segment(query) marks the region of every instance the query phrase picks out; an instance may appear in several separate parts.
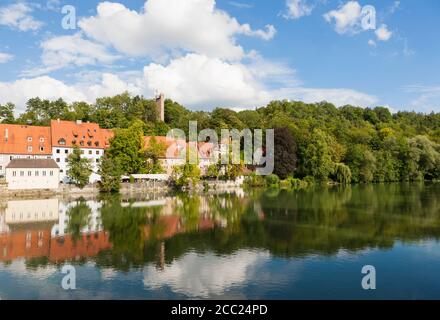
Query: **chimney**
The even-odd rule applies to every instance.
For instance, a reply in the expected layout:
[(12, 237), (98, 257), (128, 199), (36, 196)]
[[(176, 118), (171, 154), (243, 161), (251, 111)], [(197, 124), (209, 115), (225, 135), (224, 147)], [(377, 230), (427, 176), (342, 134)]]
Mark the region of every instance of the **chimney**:
[(76, 124), (79, 125), (83, 124), (82, 123), (82, 120), (76, 120)]
[(165, 101), (165, 97), (163, 93), (160, 93), (160, 94), (156, 96), (156, 104), (159, 114), (159, 120), (163, 122), (165, 121), (165, 107), (164, 105)]

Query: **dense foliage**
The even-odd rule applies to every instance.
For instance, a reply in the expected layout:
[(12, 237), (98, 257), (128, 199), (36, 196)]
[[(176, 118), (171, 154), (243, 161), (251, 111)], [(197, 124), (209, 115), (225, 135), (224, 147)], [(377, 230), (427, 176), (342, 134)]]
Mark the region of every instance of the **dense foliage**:
[(92, 167), (91, 160), (86, 158), (81, 157), (81, 150), (76, 146), (75, 146), (72, 153), (67, 158), (68, 162), (68, 166), (67, 175), (73, 182), (77, 186), (82, 189), (89, 183), (89, 178), (93, 171)]
[(140, 135), (163, 135), (171, 128), (179, 128), (187, 132), (189, 119), (198, 121), (198, 129), (212, 128), (218, 130), (222, 128), (249, 129), (286, 128), (292, 136), (296, 146), (295, 150), (283, 152), (285, 167), (275, 166), (282, 178), (289, 176), (302, 179), (321, 181), (333, 180), (342, 183), (359, 183), (395, 181), (436, 180), (440, 178), (440, 113), (424, 114), (409, 112), (399, 112), (392, 115), (386, 107), (366, 108), (366, 109), (349, 105), (339, 108), (327, 102), (308, 104), (300, 102), (280, 101), (271, 102), (268, 106), (256, 109), (237, 112), (227, 109), (217, 108), (211, 112), (191, 111), (171, 100), (165, 101), (165, 123), (157, 122), (157, 112), (154, 101), (125, 93), (117, 96), (98, 99), (94, 105), (81, 102), (67, 104), (63, 100), (49, 101), (36, 98), (28, 101), (25, 112), (16, 119), (14, 115), (14, 106), (10, 104), (0, 106), (0, 121), (4, 123), (30, 123), (38, 125), (47, 125), (51, 119), (80, 120), (97, 122), (104, 128), (119, 128), (118, 133), (112, 144), (111, 153), (119, 155), (125, 173), (141, 172), (145, 167), (145, 150), (139, 149)]

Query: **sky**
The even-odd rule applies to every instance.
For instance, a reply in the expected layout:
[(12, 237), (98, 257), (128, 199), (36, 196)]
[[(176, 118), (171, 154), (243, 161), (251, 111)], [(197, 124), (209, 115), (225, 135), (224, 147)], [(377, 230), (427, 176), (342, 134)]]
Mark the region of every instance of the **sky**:
[(64, 98), (67, 102), (81, 101), (94, 102), (97, 97), (116, 95), (125, 91), (150, 98), (159, 92), (193, 110), (211, 110), (216, 107), (226, 107), (239, 110), (263, 106), (273, 100), (299, 100), (307, 102), (329, 101), (338, 106), (349, 104), (365, 107), (386, 106), (392, 111), (440, 112), (440, 0), (376, 0), (358, 1), (324, 0), (122, 0), (115, 2), (89, 0), (85, 1), (43, 0), (0, 0), (0, 104), (11, 102), (16, 104), (18, 111), (22, 111), (27, 100), (37, 96), (47, 99)]

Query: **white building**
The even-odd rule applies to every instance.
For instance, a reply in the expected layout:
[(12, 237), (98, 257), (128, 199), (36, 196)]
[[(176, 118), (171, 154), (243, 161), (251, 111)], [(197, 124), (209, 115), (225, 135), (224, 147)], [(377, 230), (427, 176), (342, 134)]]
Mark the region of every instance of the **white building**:
[(26, 190), (49, 189), (57, 189), (59, 186), (59, 179), (60, 171), (55, 161), (51, 159), (12, 159), (6, 168), (6, 180), (9, 190)]
[(81, 149), (82, 157), (89, 159), (93, 168), (93, 172), (90, 178), (90, 183), (94, 183), (100, 181), (100, 177), (97, 173), (99, 168), (99, 162), (105, 151), (109, 146), (109, 141), (113, 134), (111, 130), (101, 129), (97, 123), (84, 123), (80, 121), (75, 122), (71, 121), (51, 120), (51, 127), (52, 149), (52, 157), (60, 168), (60, 181), (63, 183), (70, 183), (70, 179), (66, 176), (69, 168), (68, 163), (68, 157), (73, 151), (74, 145)]

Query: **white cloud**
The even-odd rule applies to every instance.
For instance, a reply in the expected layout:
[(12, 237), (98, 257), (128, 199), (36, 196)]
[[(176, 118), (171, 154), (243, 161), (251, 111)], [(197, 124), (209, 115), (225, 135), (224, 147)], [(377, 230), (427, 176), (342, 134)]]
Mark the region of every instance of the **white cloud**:
[(60, 36), (49, 39), (42, 42), (41, 46), (43, 50), (42, 59), (43, 66), (24, 71), (21, 75), (28, 76), (35, 76), (40, 75), (66, 67), (73, 66), (81, 67), (87, 65), (93, 65), (98, 63), (109, 64), (120, 58), (120, 56), (109, 54), (105, 46), (83, 39), (81, 33), (69, 36)]
[[(200, 55), (190, 54), (184, 57), (173, 60), (167, 65), (151, 64), (144, 68), (146, 87), (152, 92), (159, 90), (166, 93), (173, 99), (188, 106), (207, 109), (220, 106), (239, 108), (250, 108), (264, 105), (272, 100), (281, 99), (302, 100), (308, 102), (317, 102), (325, 100), (334, 103), (339, 106), (347, 104), (352, 104), (364, 106), (369, 106), (378, 101), (376, 97), (346, 88), (336, 89), (308, 88), (301, 86), (300, 82), (294, 79), (294, 71), (285, 66), (262, 60), (258, 57), (256, 61), (247, 64), (237, 63), (228, 63), (215, 58), (210, 58)], [(271, 89), (269, 85), (275, 82), (280, 89)]]
[(67, 102), (82, 101), (93, 103), (97, 97), (112, 96), (127, 91), (133, 94), (140, 94), (145, 92), (142, 87), (142, 80), (136, 81), (128, 82), (113, 74), (104, 73), (100, 75), (99, 82), (80, 82), (70, 85), (63, 82), (47, 76), (20, 79), (12, 82), (0, 82), (0, 104), (11, 102), (16, 104), (18, 112), (22, 112), (26, 103), (30, 98), (39, 97), (43, 99), (55, 100), (61, 97)]
[(253, 73), (244, 65), (240, 63), (228, 63), (216, 58), (210, 58), (203, 55), (189, 54), (184, 57), (172, 60), (167, 66), (152, 63), (144, 68), (145, 79), (147, 87), (151, 90), (159, 90), (168, 94), (173, 99), (188, 105), (199, 107), (210, 107), (214, 102), (218, 106), (229, 106), (234, 107), (259, 105), (270, 99), (269, 93), (263, 88)]
[(0, 7), (0, 25), (2, 25), (22, 31), (33, 31), (38, 30), (42, 26), (42, 22), (34, 19), (30, 14), (34, 9), (29, 5), (24, 2), (20, 2), (18, 3), (9, 5), (9, 6)]
[(387, 25), (383, 24), (379, 27), (381, 28), (376, 29), (375, 33), (379, 41), (387, 41), (391, 38), (393, 33), (390, 31), (388, 29)]
[(145, 2), (142, 12), (138, 12), (127, 8), (123, 4), (107, 2), (100, 3), (97, 8), (97, 15), (80, 19), (79, 25), (86, 35), (104, 44), (113, 46), (119, 51), (132, 56), (150, 56), (158, 58), (169, 54), (173, 55), (184, 52), (191, 52), (203, 54), (208, 56), (231, 60), (240, 60), (244, 54), (243, 48), (236, 43), (236, 36), (243, 35), (259, 37), (265, 40), (271, 39), (275, 33), (275, 27), (268, 25), (265, 30), (254, 30), (247, 24), (241, 24), (227, 13), (216, 8), (215, 0), (149, 0)]
[(284, 65), (265, 60), (257, 56), (247, 63), (237, 63), (226, 62), (220, 59), (194, 54), (188, 54), (183, 57), (174, 59), (165, 65), (152, 63), (144, 67), (143, 74), (135, 71), (116, 74), (94, 72), (83, 74), (71, 85), (47, 76), (19, 80), (12, 82), (0, 82), (0, 103), (13, 102), (22, 110), (27, 100), (37, 96), (47, 99), (56, 99), (61, 97), (69, 102), (81, 100), (93, 103), (97, 97), (112, 96), (127, 91), (132, 94), (137, 95), (152, 96), (156, 90), (162, 91), (169, 97), (190, 108), (210, 110), (214, 107), (249, 108), (266, 105), (269, 101), (287, 99), (309, 102), (330, 101), (338, 106), (349, 104), (364, 106), (371, 106), (377, 101), (376, 97), (354, 90), (343, 88), (337, 88), (329, 89), (304, 87), (295, 77), (295, 71)]
[(408, 86), (403, 89), (409, 93), (418, 95), (410, 102), (409, 106), (414, 110), (418, 112), (423, 112), (427, 113), (434, 112), (440, 112), (440, 86), (431, 86), (411, 85), (413, 86)]
[(376, 42), (374, 40), (370, 39), (368, 42), (368, 45), (374, 47), (376, 47)]
[(360, 32), (362, 29), (361, 18), (362, 20), (362, 8), (357, 1), (348, 1), (345, 5), (341, 6), (338, 10), (334, 10), (327, 12), (324, 16), (325, 20), (330, 23), (334, 20), (335, 26), (335, 31), (341, 34), (347, 34), (345, 33), (354, 34)]
[(301, 17), (310, 15), (312, 13), (314, 6), (310, 4), (307, 3), (308, 0), (286, 0), (287, 12), (288, 13), (284, 16), (287, 18), (293, 19), (297, 19)]
[(268, 262), (269, 254), (263, 251), (258, 251), (240, 250), (234, 254), (220, 258), (213, 254), (206, 254), (202, 255), (194, 253), (189, 253), (165, 266), (164, 270), (159, 270), (153, 266), (148, 266), (144, 268), (144, 286), (149, 289), (151, 288), (156, 289), (165, 286), (169, 286), (174, 291), (192, 297), (197, 297), (206, 298), (214, 296), (223, 296), (232, 286), (244, 283), (249, 279), (256, 276), (257, 268)]
[(3, 63), (5, 63), (11, 61), (13, 59), (13, 55), (8, 54), (0, 52), (0, 64)]

